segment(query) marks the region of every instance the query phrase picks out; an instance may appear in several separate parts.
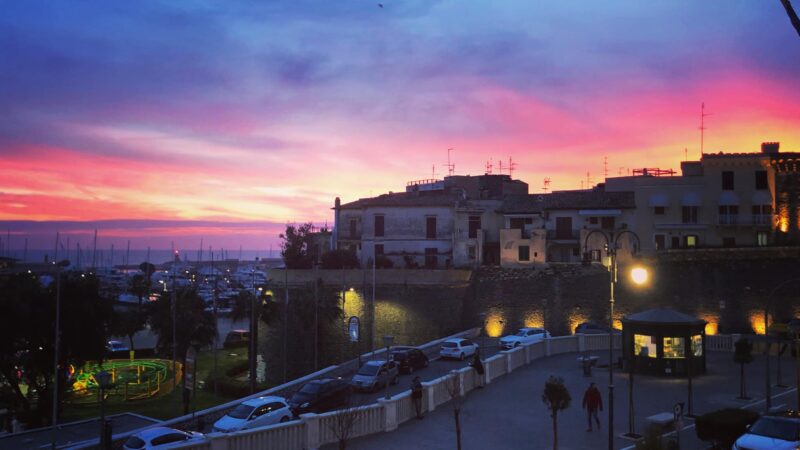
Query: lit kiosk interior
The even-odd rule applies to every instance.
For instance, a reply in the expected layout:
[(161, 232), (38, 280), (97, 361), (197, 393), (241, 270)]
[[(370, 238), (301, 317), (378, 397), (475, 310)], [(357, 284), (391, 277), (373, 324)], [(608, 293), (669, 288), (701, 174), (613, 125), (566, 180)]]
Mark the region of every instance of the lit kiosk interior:
[(705, 321), (692, 316), (668, 309), (654, 309), (630, 315), (622, 319), (623, 333), (623, 348), (626, 364), (633, 362), (634, 373), (652, 375), (681, 377), (688, 376), (688, 363), (692, 365), (691, 376), (706, 373), (705, 352)]

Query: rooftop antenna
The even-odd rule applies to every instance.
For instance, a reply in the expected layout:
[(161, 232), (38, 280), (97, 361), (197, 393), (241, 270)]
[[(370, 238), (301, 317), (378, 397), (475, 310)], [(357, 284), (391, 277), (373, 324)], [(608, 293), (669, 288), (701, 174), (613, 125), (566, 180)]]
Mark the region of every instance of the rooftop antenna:
[(499, 160), (498, 163), (498, 170), (499, 174), (502, 174), (503, 172), (503, 165), (502, 160)]
[(618, 176), (622, 176), (623, 175), (624, 167), (618, 167)]
[(435, 180), (436, 178), (435, 164), (432, 164), (432, 169), (431, 176), (432, 180)]
[(130, 240), (127, 241), (127, 246), (125, 260), (125, 266), (129, 266), (130, 262), (129, 258), (130, 254)]
[(591, 172), (587, 171), (586, 176), (586, 189), (588, 189), (590, 188), (592, 183), (591, 182), (590, 173)]
[(684, 161), (688, 161), (688, 148), (685, 147), (684, 152)]
[(704, 103), (705, 102), (701, 103), (701, 123), (699, 128), (701, 137), (701, 143), (700, 147), (701, 153), (701, 158), (704, 154), (704, 131), (706, 128), (704, 125), (704, 118), (707, 116), (711, 115), (711, 113), (705, 113), (705, 108)]
[(95, 229), (94, 232), (93, 246), (92, 255), (92, 264), (91, 269), (95, 271), (97, 267), (96, 264), (97, 242), (97, 229)]
[(543, 185), (542, 190), (546, 193), (549, 191), (551, 180), (549, 177), (545, 177), (543, 181)]
[(604, 156), (604, 163), (603, 161), (604, 169), (604, 178), (607, 179), (608, 177), (608, 157), (606, 156)]
[(455, 163), (451, 163), (451, 151), (455, 149), (453, 148), (448, 148), (448, 161), (447, 165), (448, 171), (448, 176), (453, 176), (454, 174)]
[(491, 175), (492, 173), (493, 166), (491, 157), (490, 160), (486, 162), (485, 167), (485, 174), (487, 175)]
[(511, 156), (509, 156), (509, 169), (508, 167), (509, 172), (509, 176), (513, 178), (513, 172), (517, 164), (513, 162), (513, 160)]

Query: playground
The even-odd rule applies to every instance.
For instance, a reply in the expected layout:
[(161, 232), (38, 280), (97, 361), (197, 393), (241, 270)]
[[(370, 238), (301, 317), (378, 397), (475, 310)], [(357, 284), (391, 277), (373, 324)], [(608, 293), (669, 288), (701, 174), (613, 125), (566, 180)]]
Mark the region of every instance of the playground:
[(106, 401), (110, 403), (134, 401), (153, 398), (171, 393), (177, 383), (180, 383), (182, 376), (181, 363), (176, 363), (177, 372), (172, 369), (172, 361), (160, 359), (116, 359), (104, 361), (100, 364), (94, 363), (89, 363), (78, 369), (71, 367), (69, 377), (69, 391), (66, 401), (73, 405), (95, 405), (100, 402), (101, 389), (96, 378), (97, 373), (105, 371), (111, 374), (111, 386), (106, 389)]

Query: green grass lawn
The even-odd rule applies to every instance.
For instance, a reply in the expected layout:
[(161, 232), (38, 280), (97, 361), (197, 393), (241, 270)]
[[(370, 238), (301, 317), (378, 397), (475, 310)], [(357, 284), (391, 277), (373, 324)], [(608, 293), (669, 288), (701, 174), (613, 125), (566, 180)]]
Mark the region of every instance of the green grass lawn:
[[(131, 412), (162, 420), (172, 418), (183, 414), (183, 404), (180, 389), (176, 389), (170, 393), (149, 399), (127, 402), (114, 398), (106, 403), (106, 414), (110, 415), (124, 412)], [(64, 404), (61, 421), (66, 422), (91, 418), (100, 416), (100, 405), (76, 405)], [(219, 373), (224, 374), (226, 369), (236, 364), (247, 360), (247, 352), (245, 347), (235, 349), (220, 349), (217, 354)], [(232, 396), (214, 395), (213, 391), (200, 389), (199, 385), (196, 394), (196, 410), (200, 410), (233, 400)], [(213, 369), (213, 352), (209, 350), (200, 353), (197, 362), (197, 377), (198, 383), (206, 379)]]

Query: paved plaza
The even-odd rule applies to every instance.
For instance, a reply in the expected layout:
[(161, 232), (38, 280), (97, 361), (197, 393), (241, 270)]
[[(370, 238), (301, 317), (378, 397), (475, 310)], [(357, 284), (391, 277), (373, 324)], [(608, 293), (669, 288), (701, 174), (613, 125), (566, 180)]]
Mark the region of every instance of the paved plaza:
[[(563, 377), (572, 397), (572, 406), (559, 415), (559, 449), (606, 449), (608, 440), (607, 422), (608, 369), (595, 368), (591, 377), (584, 377), (574, 352), (538, 360), (496, 380), (486, 388), (473, 391), (466, 398), (461, 415), (463, 449), (552, 449), (552, 421), (541, 398), (545, 380), (552, 374)], [(725, 407), (747, 407), (761, 412), (764, 407), (765, 373), (763, 356), (758, 356), (745, 369), (747, 393), (751, 400), (739, 400), (739, 367), (733, 363), (733, 353), (709, 352), (707, 361), (708, 373), (694, 379), (694, 413), (698, 415)], [(410, 420), (395, 431), (356, 439), (348, 443), (348, 448), (389, 450), (414, 448), (423, 449), (455, 448), (455, 428), (450, 404), (444, 404), (420, 421)], [(647, 416), (671, 411), (675, 402), (687, 402), (687, 379), (672, 379), (637, 375), (634, 382), (635, 431), (642, 434)], [(615, 448), (630, 447), (634, 442), (618, 436), (628, 431), (628, 374), (615, 372)], [(580, 407), (583, 393), (590, 381), (596, 382), (602, 393), (605, 408), (601, 416), (602, 429), (587, 433), (586, 412)], [(795, 389), (773, 387), (774, 405), (796, 408)], [(692, 449), (706, 447), (696, 437), (691, 420), (686, 419), (681, 435), (682, 447)], [(794, 364), (789, 358), (783, 358), (782, 383), (795, 385)], [(777, 377), (776, 360), (772, 357), (773, 386)], [(607, 352), (592, 352), (603, 361), (607, 361)]]

